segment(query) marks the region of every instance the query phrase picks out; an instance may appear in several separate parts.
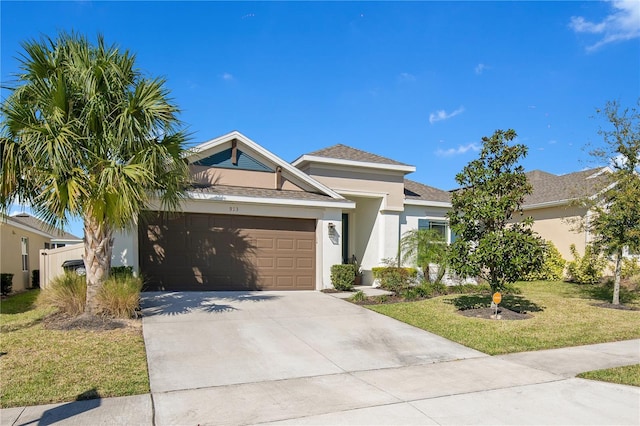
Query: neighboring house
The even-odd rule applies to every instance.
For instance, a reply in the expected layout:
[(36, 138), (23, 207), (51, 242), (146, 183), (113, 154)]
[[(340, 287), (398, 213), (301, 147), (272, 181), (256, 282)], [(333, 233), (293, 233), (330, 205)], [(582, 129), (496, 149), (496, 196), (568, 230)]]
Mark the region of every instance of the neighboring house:
[(400, 236), (409, 229), (430, 228), (440, 230), (449, 241), (450, 233), (445, 215), (450, 206), (450, 193), (405, 179), (416, 167), (342, 145), (338, 145), (303, 155), (289, 164), (237, 131), (198, 145), (188, 156), (193, 184), (182, 207), (182, 213), (169, 214), (153, 211), (141, 215), (136, 230), (115, 237), (113, 265), (131, 265), (144, 275), (148, 290), (316, 290), (331, 287), (330, 270), (332, 265), (345, 262), (355, 256), (361, 266), (365, 285), (372, 283), (371, 268), (382, 264), (384, 259), (397, 257)]
[(57, 229), (53, 229), (38, 219), (26, 213), (19, 213), (18, 215), (0, 217), (0, 272), (13, 274), (13, 291), (20, 291), (31, 287), (31, 279), (33, 271), (39, 269), (39, 249), (45, 249), (61, 247), (82, 242), (80, 238), (66, 232)]
[(528, 172), (527, 176), (533, 187), (533, 193), (526, 197), (523, 205), (524, 215), (533, 217), (535, 221), (533, 228), (542, 238), (552, 241), (562, 255), (565, 260), (573, 260), (569, 246), (574, 243), (579, 254), (584, 254), (586, 245), (591, 241), (591, 237), (587, 231), (578, 229), (581, 221), (588, 220), (590, 212), (576, 203), (579, 199), (596, 195), (603, 185), (602, 180), (606, 173), (611, 173), (610, 168), (602, 167), (561, 175), (556, 175), (538, 170)]

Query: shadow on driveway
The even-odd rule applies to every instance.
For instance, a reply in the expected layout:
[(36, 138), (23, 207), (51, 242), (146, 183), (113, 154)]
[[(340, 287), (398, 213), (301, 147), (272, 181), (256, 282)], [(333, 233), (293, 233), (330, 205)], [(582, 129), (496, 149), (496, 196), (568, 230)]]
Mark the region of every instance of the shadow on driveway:
[(169, 316), (185, 314), (194, 312), (213, 313), (230, 312), (238, 309), (230, 303), (235, 302), (259, 302), (277, 298), (280, 296), (265, 294), (260, 294), (256, 292), (147, 292), (141, 294), (141, 305), (145, 316)]

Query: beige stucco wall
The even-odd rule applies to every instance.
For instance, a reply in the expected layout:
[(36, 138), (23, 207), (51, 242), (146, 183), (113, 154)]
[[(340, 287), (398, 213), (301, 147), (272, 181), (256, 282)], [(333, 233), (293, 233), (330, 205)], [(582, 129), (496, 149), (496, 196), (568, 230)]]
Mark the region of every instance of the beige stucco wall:
[(404, 173), (400, 172), (376, 172), (376, 173), (339, 167), (326, 168), (314, 165), (308, 167), (303, 170), (313, 178), (327, 186), (340, 194), (359, 193), (364, 193), (379, 194), (384, 196), (382, 210), (387, 210), (402, 211), (404, 207)]
[(575, 244), (577, 251), (583, 255), (588, 237), (585, 231), (579, 231), (575, 230), (576, 222), (585, 216), (586, 209), (570, 206), (558, 206), (544, 208), (525, 210), (523, 215), (533, 217), (534, 221), (533, 230), (546, 240), (551, 240), (558, 249), (565, 260), (572, 260), (573, 258), (569, 248), (571, 244)]
[[(31, 275), (32, 271), (39, 268), (39, 250), (45, 247), (45, 242), (49, 242), (50, 239), (34, 232), (29, 231), (0, 220), (0, 273), (13, 273), (13, 292), (21, 291), (31, 287)], [(22, 264), (21, 241), (22, 236), (28, 238), (28, 266), (29, 270), (25, 272), (22, 271)]]
[(302, 191), (303, 190), (285, 178), (281, 177), (280, 189), (277, 186), (277, 178), (275, 172), (270, 172), (239, 170), (191, 165), (189, 165), (193, 182), (200, 184), (221, 185), (259, 188), (268, 189), (277, 189)]

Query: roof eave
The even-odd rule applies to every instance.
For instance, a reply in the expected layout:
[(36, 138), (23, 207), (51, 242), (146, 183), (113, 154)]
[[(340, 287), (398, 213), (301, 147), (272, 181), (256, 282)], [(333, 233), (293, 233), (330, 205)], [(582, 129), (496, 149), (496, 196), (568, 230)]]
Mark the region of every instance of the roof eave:
[(567, 199), (551, 201), (532, 204), (522, 206), (522, 211), (551, 207), (555, 207), (559, 206), (568, 205), (576, 200), (576, 198), (570, 198), (572, 199)]
[(307, 200), (289, 199), (282, 199), (266, 197), (255, 197), (235, 195), (216, 194), (188, 191), (187, 194), (191, 200), (230, 202), (253, 204), (287, 206), (310, 207), (333, 208), (351, 209), (355, 208), (355, 202), (344, 199), (333, 201)]
[(429, 207), (433, 207), (452, 208), (452, 204), (449, 202), (434, 201), (426, 200), (421, 200), (405, 199), (404, 202), (405, 205), (409, 205)]
[(339, 165), (353, 167), (357, 167), (390, 171), (402, 172), (406, 174), (412, 173), (416, 171), (416, 166), (378, 163), (361, 161), (340, 159), (325, 157), (307, 155), (303, 155), (291, 163), (294, 167), (302, 167), (309, 163), (316, 163), (332, 165)]

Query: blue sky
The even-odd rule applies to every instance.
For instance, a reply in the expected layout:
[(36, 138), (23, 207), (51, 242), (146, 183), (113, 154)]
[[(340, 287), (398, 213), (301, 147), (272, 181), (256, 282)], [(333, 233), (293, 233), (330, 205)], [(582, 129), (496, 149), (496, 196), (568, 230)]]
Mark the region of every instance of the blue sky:
[[(614, 99), (624, 106), (634, 106), (640, 94), (640, 1), (617, 2), (233, 2), (1, 2), (1, 83), (11, 83), (22, 41), (73, 29), (94, 39), (101, 32), (107, 41), (136, 52), (138, 66), (151, 76), (164, 76), (175, 101), (182, 110), (181, 118), (193, 135), (192, 145), (236, 129), (285, 160), (291, 161), (304, 154), (339, 142), (416, 166), (417, 172), (407, 177), (444, 189), (455, 188), (455, 174), (476, 157), (482, 136), (489, 136), (497, 129), (514, 128), (530, 153), (523, 163), (527, 170), (542, 169), (559, 175), (593, 166), (583, 146), (602, 142), (597, 130), (605, 122), (595, 117), (595, 109)], [(70, 229), (81, 236), (81, 227), (73, 223)]]

